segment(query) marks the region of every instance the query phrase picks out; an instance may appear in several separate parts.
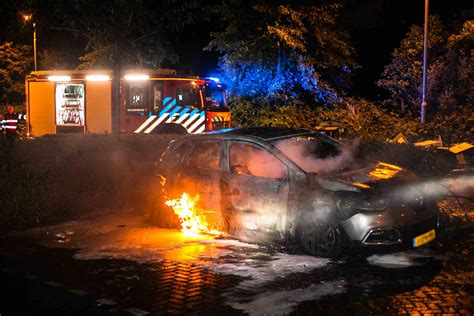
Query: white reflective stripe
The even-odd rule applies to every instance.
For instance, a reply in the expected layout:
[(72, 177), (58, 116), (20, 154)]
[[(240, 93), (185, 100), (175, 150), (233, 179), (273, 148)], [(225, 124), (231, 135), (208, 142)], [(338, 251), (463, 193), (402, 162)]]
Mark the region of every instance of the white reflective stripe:
[(134, 133), (139, 133), (158, 116), (154, 115), (151, 115), (143, 124), (134, 131)]
[(17, 127), (15, 126), (4, 126), (4, 128), (9, 129), (17, 129)]
[(181, 122), (182, 122), (190, 115), (187, 113), (185, 114), (183, 114), (176, 122), (176, 124), (181, 124)]
[(198, 134), (202, 133), (205, 129), (205, 124), (204, 124), (195, 132), (194, 133), (194, 134)]
[(201, 124), (205, 121), (205, 116), (201, 116), (199, 120), (194, 123), (188, 130), (191, 134), (194, 129), (195, 129)]
[(183, 125), (183, 127), (187, 128), (188, 124), (189, 125), (200, 116), (200, 113), (198, 112), (196, 113), (186, 121)]
[(5, 123), (17, 123), (18, 121), (19, 120), (15, 120), (9, 119), (11, 120), (4, 120)]
[(144, 133), (149, 133), (161, 123), (164, 119), (168, 117), (169, 113), (165, 113), (154, 122), (149, 128), (144, 131)]
[(180, 114), (178, 113), (174, 113), (173, 116), (169, 117), (165, 123), (171, 123), (173, 119), (174, 118)]

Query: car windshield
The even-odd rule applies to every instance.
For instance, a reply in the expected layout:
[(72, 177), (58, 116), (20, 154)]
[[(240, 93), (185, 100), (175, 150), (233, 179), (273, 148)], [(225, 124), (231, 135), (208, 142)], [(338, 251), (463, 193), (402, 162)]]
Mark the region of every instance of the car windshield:
[(317, 134), (313, 134), (311, 135), (297, 136), (273, 141), (272, 144), (276, 147), (301, 168), (306, 172), (314, 172), (323, 173), (331, 171), (340, 167), (341, 165), (341, 157), (344, 157), (342, 148), (338, 143), (338, 142), (327, 137)]
[(226, 102), (224, 86), (218, 83), (210, 82), (211, 83), (206, 83), (203, 87), (205, 101), (205, 105), (206, 109), (213, 111), (218, 111), (227, 110), (227, 102)]

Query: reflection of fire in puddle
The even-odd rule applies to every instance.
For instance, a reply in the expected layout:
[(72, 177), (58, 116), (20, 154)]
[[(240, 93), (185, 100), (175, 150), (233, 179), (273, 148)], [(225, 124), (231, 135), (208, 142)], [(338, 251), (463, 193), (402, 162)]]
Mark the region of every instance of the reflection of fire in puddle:
[(182, 198), (167, 201), (165, 205), (171, 206), (180, 219), (181, 225), (181, 230), (184, 236), (194, 236), (202, 234), (220, 235), (224, 234), (222, 232), (216, 229), (211, 229), (206, 217), (201, 210), (199, 210), (196, 206), (197, 201), (199, 200), (199, 195), (193, 198), (189, 197), (185, 192), (181, 197)]

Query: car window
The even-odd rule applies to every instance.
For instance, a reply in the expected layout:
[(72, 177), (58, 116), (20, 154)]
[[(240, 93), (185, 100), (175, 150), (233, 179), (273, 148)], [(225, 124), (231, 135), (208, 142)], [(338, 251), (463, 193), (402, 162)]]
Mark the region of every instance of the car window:
[(237, 174), (243, 174), (260, 177), (275, 179), (282, 179), (286, 177), (287, 173), (287, 168), (281, 161), (268, 151), (264, 149), (248, 143), (232, 143), (230, 149), (229, 160), (231, 172)]
[(193, 166), (201, 168), (210, 169), (216, 170), (220, 168), (221, 146), (220, 142), (206, 141), (202, 141), (200, 142), (196, 142), (186, 158), (185, 163), (186, 165)]
[(169, 146), (169, 147), (164, 153), (161, 159), (159, 159), (163, 162), (168, 163), (175, 163), (181, 161), (182, 158), (186, 152), (189, 147), (189, 143), (184, 142), (176, 146)]

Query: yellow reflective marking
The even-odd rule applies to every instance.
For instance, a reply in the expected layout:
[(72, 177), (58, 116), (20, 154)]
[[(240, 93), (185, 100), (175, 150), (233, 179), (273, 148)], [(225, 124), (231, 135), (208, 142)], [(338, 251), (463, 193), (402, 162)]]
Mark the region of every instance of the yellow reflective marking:
[(423, 245), (435, 239), (436, 235), (434, 228), (433, 230), (418, 236), (413, 239), (413, 245), (414, 247), (418, 247)]

